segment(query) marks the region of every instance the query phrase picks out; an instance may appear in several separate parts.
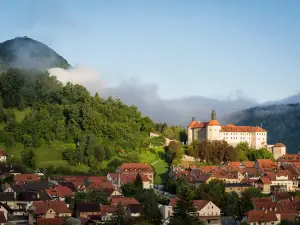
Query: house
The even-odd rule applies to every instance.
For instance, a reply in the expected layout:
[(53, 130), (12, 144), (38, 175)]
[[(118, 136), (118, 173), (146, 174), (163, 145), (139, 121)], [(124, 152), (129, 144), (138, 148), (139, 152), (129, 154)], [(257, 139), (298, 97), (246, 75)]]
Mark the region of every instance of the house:
[(77, 218), (83, 217), (84, 218), (89, 218), (93, 215), (100, 215), (100, 203), (98, 202), (80, 202), (75, 205), (75, 213)]
[(260, 178), (259, 178), (255, 185), (256, 187), (260, 189), (263, 194), (269, 194), (271, 191), (271, 187), (272, 183), (270, 179), (268, 178), (270, 177), (265, 176)]
[(300, 154), (285, 154), (283, 155), (276, 160), (282, 164), (290, 164), (294, 162), (300, 162)]
[(121, 197), (123, 196), (122, 193), (117, 190), (110, 188), (105, 188), (107, 189), (103, 189), (103, 193), (104, 191), (107, 195), (109, 199), (113, 197)]
[[(221, 212), (220, 208), (216, 206), (213, 202), (205, 200), (194, 200), (193, 202), (197, 212), (200, 220), (205, 222), (205, 224), (221, 224)], [(167, 219), (168, 217), (172, 216), (173, 210), (173, 208), (176, 204), (177, 199), (175, 197), (170, 199), (170, 201), (169, 206), (163, 206), (162, 205), (161, 210), (163, 217), (163, 219)]]
[(64, 202), (60, 201), (55, 201), (51, 200), (49, 201), (37, 201), (33, 202), (31, 206), (29, 208), (29, 224), (36, 224), (38, 218), (56, 218), (71, 217), (72, 213), (71, 211)]
[(0, 149), (0, 162), (6, 162), (7, 158), (7, 153), (2, 149)]
[(249, 223), (251, 225), (263, 224), (268, 225), (275, 225), (280, 224), (281, 220), (281, 213), (262, 211), (264, 210), (250, 210), (243, 219), (243, 221), (245, 221)]
[(103, 221), (107, 221), (111, 220), (113, 216), (116, 211), (117, 208), (115, 206), (109, 205), (101, 205), (100, 216), (101, 214), (101, 220)]
[(27, 181), (25, 186), (28, 191), (35, 191), (33, 192), (45, 191), (45, 190), (50, 188), (54, 186), (55, 186), (55, 184), (47, 180), (38, 180), (36, 181)]
[(148, 163), (124, 163), (120, 166), (121, 167), (117, 169), (117, 173), (126, 174), (143, 174), (147, 176), (151, 182), (152, 185), (154, 182), (154, 171), (152, 166), (147, 164)]
[[(123, 184), (133, 183), (135, 182), (137, 175), (138, 174), (124, 174), (112, 173), (108, 173), (107, 176), (108, 181), (112, 184), (115, 189), (120, 189), (120, 186), (125, 185)], [(142, 178), (143, 188), (146, 189), (153, 188), (153, 184), (154, 185), (147, 175), (143, 174), (140, 174), (141, 180)]]
[(232, 172), (228, 171), (217, 170), (213, 172), (208, 182), (214, 179), (217, 179), (225, 182), (226, 183), (239, 183), (245, 178), (241, 173), (236, 171)]
[(236, 192), (240, 197), (241, 195), (241, 193), (246, 190), (250, 187), (251, 187), (251, 185), (246, 183), (226, 183), (225, 186), (225, 192), (229, 193), (230, 192)]
[(6, 204), (7, 205), (12, 209), (16, 209), (17, 207), (17, 193), (13, 192), (0, 192), (0, 201), (2, 204)]
[(74, 195), (77, 191), (77, 190), (73, 182), (63, 181), (58, 181), (57, 183), (58, 185), (68, 187), (73, 193)]
[(289, 191), (295, 191), (294, 187), (294, 183), (288, 172), (285, 170), (279, 170), (275, 172), (267, 172), (266, 171), (265, 176), (269, 178), (271, 182), (271, 192), (278, 191), (282, 192)]

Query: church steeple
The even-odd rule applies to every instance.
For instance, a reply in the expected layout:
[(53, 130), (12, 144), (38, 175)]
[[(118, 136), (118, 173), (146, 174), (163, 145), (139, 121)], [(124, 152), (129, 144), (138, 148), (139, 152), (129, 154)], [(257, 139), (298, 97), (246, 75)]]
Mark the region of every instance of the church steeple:
[(213, 108), (211, 115), (211, 120), (216, 120), (216, 113), (214, 109)]
[(192, 120), (193, 121), (195, 121), (195, 117), (193, 115)]

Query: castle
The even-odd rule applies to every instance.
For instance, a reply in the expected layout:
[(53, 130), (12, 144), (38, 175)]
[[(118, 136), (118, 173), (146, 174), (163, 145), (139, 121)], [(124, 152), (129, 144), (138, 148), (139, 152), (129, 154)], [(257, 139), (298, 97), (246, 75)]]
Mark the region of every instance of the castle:
[(216, 118), (216, 113), (213, 109), (211, 115), (211, 120), (208, 122), (195, 121), (194, 116), (191, 122), (188, 126), (188, 144), (191, 144), (193, 140), (201, 140), (199, 141), (207, 140), (211, 141), (216, 140), (225, 140), (229, 144), (235, 147), (238, 143), (243, 142), (247, 142), (250, 147), (257, 149), (263, 148), (267, 148), (273, 155), (275, 159), (286, 153), (286, 148), (284, 144), (278, 143), (274, 145), (267, 145), (267, 131), (261, 127), (255, 126), (237, 126), (230, 124), (223, 126), (220, 124)]
[(227, 141), (230, 145), (235, 146), (241, 142), (247, 142), (250, 147), (258, 149), (260, 148), (267, 147), (267, 131), (260, 127), (256, 126), (237, 126), (230, 124), (223, 126), (220, 124), (216, 118), (216, 112), (213, 110), (211, 114), (211, 120), (208, 122), (199, 122), (201, 121), (196, 122), (193, 117), (191, 122), (188, 126), (188, 145), (194, 140), (207, 140), (211, 141), (216, 140), (223, 140)]

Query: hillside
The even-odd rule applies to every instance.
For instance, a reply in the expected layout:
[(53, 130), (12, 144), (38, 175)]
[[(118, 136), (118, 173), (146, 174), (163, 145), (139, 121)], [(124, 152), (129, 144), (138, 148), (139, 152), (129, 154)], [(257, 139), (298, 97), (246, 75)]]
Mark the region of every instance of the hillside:
[(44, 69), (56, 67), (64, 68), (68, 68), (70, 66), (66, 59), (65, 59), (50, 48), (46, 45), (42, 43), (27, 37), (19, 37), (0, 43), (0, 71), (4, 71), (9, 68), (23, 68), (28, 69), (32, 68), (37, 69)]
[(300, 149), (300, 104), (283, 104), (281, 105), (276, 105), (256, 107), (241, 111), (231, 116), (228, 120), (232, 123), (239, 125), (251, 125), (258, 126), (262, 125), (264, 129), (268, 130), (268, 144), (274, 144), (277, 142), (281, 142), (287, 145), (287, 151), (290, 153), (297, 153)]

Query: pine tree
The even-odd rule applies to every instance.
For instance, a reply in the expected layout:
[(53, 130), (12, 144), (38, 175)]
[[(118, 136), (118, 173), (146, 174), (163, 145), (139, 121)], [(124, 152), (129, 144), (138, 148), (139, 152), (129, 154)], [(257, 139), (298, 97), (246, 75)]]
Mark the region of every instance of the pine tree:
[(173, 208), (173, 214), (170, 220), (170, 224), (173, 225), (179, 225), (183, 224), (188, 225), (195, 225), (202, 224), (200, 221), (196, 211), (196, 209), (193, 203), (193, 191), (187, 186), (183, 186), (179, 193), (179, 195), (177, 199), (176, 204)]
[(143, 184), (142, 179), (139, 173), (138, 172), (135, 182), (135, 186), (138, 190), (142, 190), (143, 188)]
[(149, 190), (146, 194), (144, 208), (143, 213), (143, 217), (145, 220), (146, 221), (154, 225), (160, 225), (162, 220), (162, 216), (158, 207), (158, 203), (157, 203), (155, 194), (154, 190)]
[(117, 206), (117, 209), (112, 219), (111, 224), (112, 225), (131, 225), (132, 223), (132, 219), (131, 221), (130, 215), (121, 203), (119, 202)]

